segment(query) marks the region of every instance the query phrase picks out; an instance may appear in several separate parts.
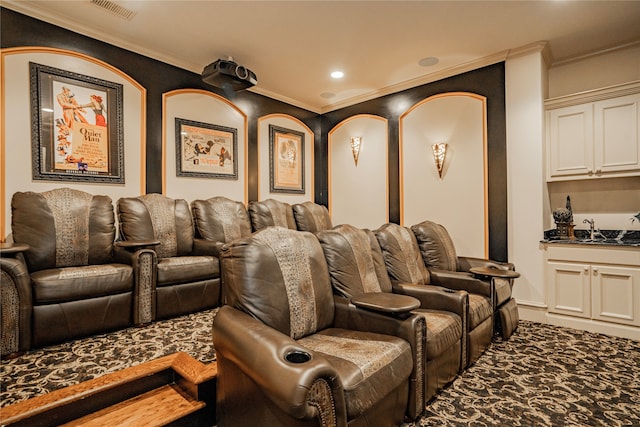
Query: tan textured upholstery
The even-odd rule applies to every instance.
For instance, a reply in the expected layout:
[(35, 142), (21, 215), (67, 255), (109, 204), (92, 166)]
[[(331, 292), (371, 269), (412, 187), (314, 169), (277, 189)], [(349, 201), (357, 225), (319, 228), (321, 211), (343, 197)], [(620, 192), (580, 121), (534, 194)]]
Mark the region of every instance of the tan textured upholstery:
[[(456, 377), (462, 365), (463, 328), (462, 319), (466, 312), (466, 296), (462, 298), (458, 295), (452, 295), (441, 289), (423, 284), (419, 285), (431, 291), (431, 297), (420, 302), (420, 307), (412, 312), (424, 319), (427, 327), (426, 334), (426, 348), (419, 348), (414, 357), (417, 362), (412, 375), (416, 388), (410, 389), (410, 401), (416, 398), (417, 415), (422, 411), (424, 403), (432, 398), (436, 391)], [(403, 297), (392, 293), (392, 288), (381, 249), (373, 232), (356, 228), (350, 225), (340, 225), (332, 229), (319, 232), (317, 236), (323, 248), (329, 269), (331, 279), (335, 292), (345, 297), (350, 298), (363, 294), (376, 293), (387, 293), (391, 296)], [(443, 361), (434, 361), (441, 354), (450, 362), (452, 357), (454, 361), (448, 365), (449, 370), (440, 375), (426, 376), (429, 366)], [(459, 302), (458, 313), (432, 309), (430, 304), (439, 304), (438, 300), (453, 304)], [(418, 268), (409, 268), (405, 265), (408, 274), (411, 269), (418, 280), (424, 280), (426, 273)], [(399, 233), (403, 230), (392, 230)], [(417, 377), (421, 372), (423, 377)]]
[(213, 334), (218, 366), (217, 389), (218, 427), (267, 425), (292, 426), (400, 425), (406, 412), (409, 378), (413, 366), (411, 344), (407, 341), (387, 333), (396, 330), (413, 330), (417, 319), (414, 315), (406, 319), (381, 318), (349, 305), (346, 301), (333, 296), (327, 266), (320, 244), (312, 233), (295, 231), (280, 227), (269, 227), (248, 237), (236, 240), (225, 246), (222, 256), (223, 284), (228, 303), (220, 309), (214, 320)]
[[(505, 270), (516, 270), (512, 263), (503, 263), (485, 259), (469, 257), (457, 256), (453, 241), (445, 227), (434, 222), (426, 220), (411, 227), (417, 239), (424, 262), (429, 270), (436, 278), (443, 272), (458, 272), (463, 274), (470, 275), (469, 270), (473, 267), (488, 267)], [(487, 277), (480, 279), (485, 282), (491, 297), (490, 301), (494, 315), (494, 333), (502, 332), (503, 328), (499, 312), (504, 306), (504, 310), (510, 310), (504, 305), (512, 300), (513, 279), (494, 277)], [(517, 327), (517, 311), (510, 313), (510, 319), (516, 319), (505, 326), (508, 330), (504, 332), (502, 336), (510, 336)]]
[(16, 257), (4, 257), (2, 264), (2, 354), (17, 352), (92, 334), (130, 326), (140, 321), (139, 314), (149, 304), (140, 300), (140, 292), (133, 266), (114, 261), (115, 220), (112, 201), (109, 197), (66, 188), (60, 188), (41, 193), (29, 192), (16, 192), (12, 199), (12, 231), (15, 244), (26, 244), (30, 249)]
[(268, 199), (263, 201), (253, 201), (249, 202), (248, 209), (251, 221), (253, 231), (258, 231), (270, 226), (275, 226), (297, 230), (292, 208), (290, 204), (273, 199)]
[(220, 272), (219, 261), (215, 254), (197, 253), (194, 243), (194, 228), (190, 209), (188, 203), (181, 199), (175, 200), (159, 194), (150, 194), (136, 197), (118, 199), (117, 207), (121, 240), (133, 244), (137, 242), (158, 242), (152, 246), (158, 257), (157, 268), (154, 273), (156, 280), (154, 304), (154, 319), (162, 319), (218, 306), (220, 302)]
[(308, 201), (303, 203), (293, 205), (292, 207), (297, 229), (300, 231), (308, 231), (314, 233), (332, 228), (332, 220), (326, 207), (322, 205)]

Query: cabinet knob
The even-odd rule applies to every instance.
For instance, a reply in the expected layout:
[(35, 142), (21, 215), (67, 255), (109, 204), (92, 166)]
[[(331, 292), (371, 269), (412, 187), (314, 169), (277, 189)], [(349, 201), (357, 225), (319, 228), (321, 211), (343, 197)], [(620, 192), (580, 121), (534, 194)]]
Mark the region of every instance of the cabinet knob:
[(597, 268), (593, 268), (593, 274), (596, 275), (598, 274), (598, 270)]
[(601, 174), (602, 170), (601, 168), (597, 168), (596, 171), (597, 174)]

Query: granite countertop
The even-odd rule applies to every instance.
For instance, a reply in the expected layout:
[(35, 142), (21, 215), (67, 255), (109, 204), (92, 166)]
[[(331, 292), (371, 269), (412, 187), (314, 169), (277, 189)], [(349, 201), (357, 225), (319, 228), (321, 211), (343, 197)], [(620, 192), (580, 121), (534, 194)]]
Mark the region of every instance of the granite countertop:
[(558, 237), (556, 228), (544, 232), (544, 237), (540, 243), (555, 244), (553, 243), (583, 245), (603, 245), (640, 247), (640, 230), (599, 230), (595, 233), (594, 240), (590, 239), (590, 235), (589, 230), (578, 229), (574, 230), (575, 239), (562, 239)]

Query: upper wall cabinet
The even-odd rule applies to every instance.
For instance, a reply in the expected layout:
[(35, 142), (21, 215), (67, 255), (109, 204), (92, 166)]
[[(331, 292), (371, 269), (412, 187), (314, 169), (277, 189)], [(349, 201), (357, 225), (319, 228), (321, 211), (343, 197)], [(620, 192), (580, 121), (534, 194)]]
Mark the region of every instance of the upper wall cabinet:
[(640, 82), (630, 84), (553, 99), (546, 100), (547, 138), (546, 148), (547, 160), (547, 181), (633, 176), (640, 176)]

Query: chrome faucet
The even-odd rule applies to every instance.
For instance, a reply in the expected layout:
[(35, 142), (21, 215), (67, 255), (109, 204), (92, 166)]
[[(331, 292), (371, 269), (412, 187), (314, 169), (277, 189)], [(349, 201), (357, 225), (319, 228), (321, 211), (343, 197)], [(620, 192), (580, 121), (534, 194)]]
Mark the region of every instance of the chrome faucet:
[(583, 223), (588, 223), (590, 227), (590, 240), (594, 240), (595, 236), (595, 223), (594, 219), (585, 219), (584, 218)]

